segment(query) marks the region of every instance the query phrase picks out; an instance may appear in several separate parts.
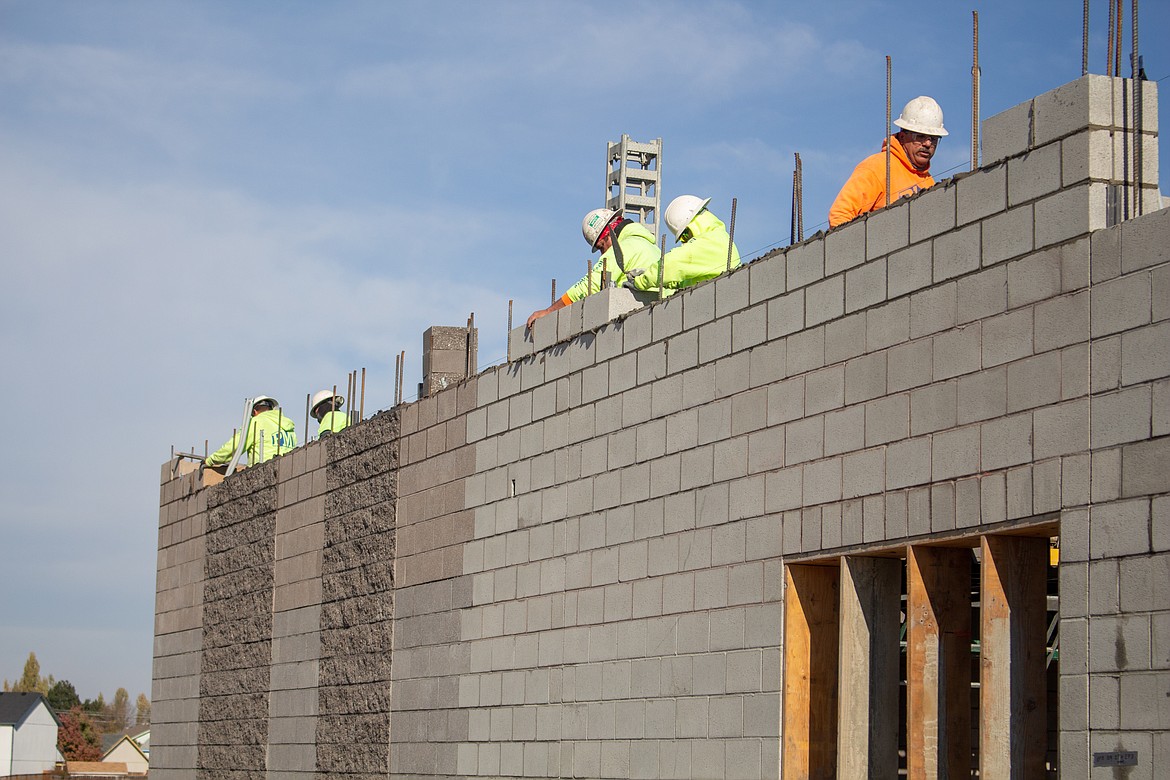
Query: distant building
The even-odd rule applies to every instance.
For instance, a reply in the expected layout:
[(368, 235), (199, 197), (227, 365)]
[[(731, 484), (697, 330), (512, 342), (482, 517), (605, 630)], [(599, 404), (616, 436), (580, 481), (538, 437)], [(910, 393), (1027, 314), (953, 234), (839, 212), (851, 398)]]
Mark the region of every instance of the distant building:
[(58, 756), (57, 747), (59, 721), (40, 693), (18, 692), (2, 692), (0, 696), (0, 776), (27, 774), (35, 774), (54, 768)]
[(123, 732), (103, 737), (103, 762), (120, 762), (125, 764), (129, 774), (146, 774), (149, 769), (149, 729), (144, 729), (140, 726)]

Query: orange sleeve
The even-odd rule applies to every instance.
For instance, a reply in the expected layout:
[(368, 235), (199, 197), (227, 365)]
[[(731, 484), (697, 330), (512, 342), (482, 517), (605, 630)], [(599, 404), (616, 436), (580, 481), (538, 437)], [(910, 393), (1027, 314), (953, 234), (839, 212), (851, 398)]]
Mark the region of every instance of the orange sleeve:
[(567, 292), (559, 299), (564, 306), (570, 306), (573, 302), (569, 297)]
[(831, 228), (845, 223), (864, 213), (873, 210), (875, 202), (884, 197), (884, 175), (879, 177), (871, 163), (872, 157), (859, 163), (836, 197), (829, 211), (829, 223)]

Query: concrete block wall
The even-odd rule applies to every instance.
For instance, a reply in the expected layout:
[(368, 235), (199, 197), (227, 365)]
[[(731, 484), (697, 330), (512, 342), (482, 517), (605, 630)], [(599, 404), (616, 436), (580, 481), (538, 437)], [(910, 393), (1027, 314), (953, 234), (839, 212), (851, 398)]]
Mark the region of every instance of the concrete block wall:
[(353, 428), (243, 472), (214, 487), (202, 488), (197, 472), (174, 478), (164, 466), (161, 504), (153, 704), (156, 712), (152, 761), (154, 773), (174, 778), (264, 776), (277, 780), (385, 776), (388, 770), (387, 737), (389, 733), (395, 501), (398, 441), (396, 413), (382, 413)]
[[(322, 570), (321, 623), (272, 630), (273, 692), (277, 640), (317, 635), (318, 692), (316, 716), (316, 771), (336, 774), (324, 753), (355, 740), (353, 774), (405, 777), (774, 777), (779, 775), (784, 563), (1056, 521), (1061, 533), (1060, 776), (1089, 778), (1092, 751), (1138, 750), (1140, 778), (1170, 761), (1164, 714), (1170, 683), (1170, 602), (1160, 588), (1170, 562), (1170, 212), (1160, 211), (1110, 227), (1119, 83), (1091, 75), (986, 121), (986, 167), (666, 300), (608, 322), (584, 317), (577, 305), (539, 322), (531, 342), (512, 339), (514, 361), (327, 439), (322, 536), (318, 537)], [(172, 594), (173, 569), (201, 548), (168, 551), (182, 542), (160, 531), (160, 617), (196, 633), (156, 660), (156, 690), (184, 670), (168, 659), (206, 651), (211, 621)], [(164, 501), (160, 530), (198, 516), (200, 494), (237, 490), (237, 476), (212, 490)], [(177, 769), (206, 745), (175, 732), (155, 749)], [(278, 506), (274, 533), (293, 534), (317, 521), (282, 521)], [(326, 655), (354, 648), (353, 661), (326, 672)], [(324, 719), (327, 703), (372, 717)], [(331, 555), (350, 573), (329, 585)], [(602, 293), (592, 303), (608, 311), (621, 304)], [(305, 749), (295, 769), (308, 772), (313, 755)], [(312, 662), (308, 644), (287, 663)]]

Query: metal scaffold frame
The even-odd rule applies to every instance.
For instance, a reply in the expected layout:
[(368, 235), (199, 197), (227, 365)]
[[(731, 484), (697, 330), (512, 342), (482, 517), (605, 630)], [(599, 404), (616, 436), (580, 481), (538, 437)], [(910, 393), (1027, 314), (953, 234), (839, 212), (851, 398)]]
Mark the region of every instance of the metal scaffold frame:
[(648, 229), (657, 239), (659, 226), (662, 139), (658, 138), (648, 143), (636, 142), (624, 133), (619, 142), (607, 144), (605, 208), (621, 211), (627, 218), (633, 219)]

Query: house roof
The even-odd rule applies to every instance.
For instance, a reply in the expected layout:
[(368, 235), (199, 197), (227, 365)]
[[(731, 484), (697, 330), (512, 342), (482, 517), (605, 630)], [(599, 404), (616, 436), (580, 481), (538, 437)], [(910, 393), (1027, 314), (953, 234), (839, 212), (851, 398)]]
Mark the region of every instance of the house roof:
[(112, 744), (109, 748), (105, 750), (102, 756), (103, 760), (107, 758), (116, 751), (123, 742), (127, 743), (131, 748), (141, 756), (144, 761), (150, 761), (134, 738), (129, 735), (124, 734)]
[(123, 737), (127, 737), (134, 742), (140, 747), (144, 737), (148, 738), (150, 731), (149, 725), (142, 725), (140, 724), (115, 733), (102, 735), (102, 748), (104, 753), (108, 753)]
[(114, 776), (125, 776), (128, 772), (126, 762), (100, 762), (66, 761), (66, 771), (71, 776), (86, 776), (91, 777)]
[(43, 703), (46, 709), (59, 725), (59, 719), (42, 695), (34, 692), (0, 692), (0, 725), (15, 725), (23, 720), (39, 703)]

